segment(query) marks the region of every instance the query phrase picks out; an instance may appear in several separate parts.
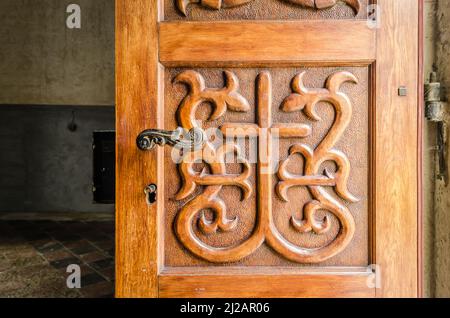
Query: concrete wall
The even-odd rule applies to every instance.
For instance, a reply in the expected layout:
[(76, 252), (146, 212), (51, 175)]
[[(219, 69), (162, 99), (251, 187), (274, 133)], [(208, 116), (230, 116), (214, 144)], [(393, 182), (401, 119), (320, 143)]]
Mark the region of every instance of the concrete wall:
[[(438, 167), (437, 154), (435, 150), (436, 144), (436, 125), (432, 123), (425, 123), (424, 154), (424, 225), (425, 295), (429, 297), (450, 297), (450, 187), (447, 180), (437, 180), (436, 175)], [(443, 88), (442, 97), (447, 103), (450, 99), (450, 0), (426, 0), (426, 16), (425, 25), (426, 29), (425, 48), (425, 75), (429, 74), (433, 68), (437, 71), (438, 79), (441, 83)], [(446, 110), (446, 134), (450, 137), (450, 103)], [(447, 155), (447, 166), (450, 167), (450, 143), (447, 139), (446, 149)]]
[[(114, 105), (114, 0), (0, 0), (0, 104), (92, 105)], [(67, 29), (66, 24), (66, 7), (72, 3), (80, 4), (81, 10), (81, 29)]]
[[(450, 297), (450, 186), (443, 181), (437, 181), (435, 186), (434, 227), (434, 268), (435, 288), (434, 295), (437, 297)], [(436, 16), (437, 29), (436, 44), (436, 66), (439, 80), (441, 81), (443, 88), (442, 98), (446, 101), (450, 101), (450, 1), (446, 0), (439, 0), (437, 5)], [(450, 104), (448, 104), (446, 120), (447, 126), (447, 136), (450, 136), (449, 126), (450, 128)], [(447, 141), (446, 149), (448, 154), (450, 154), (450, 143)], [(447, 166), (450, 167), (450, 156), (447, 155)]]
[[(98, 129), (103, 130), (114, 129), (115, 118), (113, 107), (76, 107), (60, 106), (56, 107), (36, 106), (2, 106), (0, 112), (0, 213), (17, 212), (114, 212), (114, 206), (94, 204), (92, 198), (92, 131)], [(73, 111), (78, 129), (73, 133), (67, 128), (72, 119)]]
[[(92, 203), (91, 184), (92, 177), (91, 132), (97, 129), (114, 129), (114, 107), (90, 107), (97, 105), (114, 106), (114, 0), (0, 0), (0, 212), (113, 212), (113, 205), (97, 205)], [(71, 2), (81, 6), (81, 29), (67, 29), (66, 24), (66, 8)], [(66, 129), (74, 108), (79, 129), (73, 133)], [(30, 105), (55, 105), (53, 106), (19, 106)]]

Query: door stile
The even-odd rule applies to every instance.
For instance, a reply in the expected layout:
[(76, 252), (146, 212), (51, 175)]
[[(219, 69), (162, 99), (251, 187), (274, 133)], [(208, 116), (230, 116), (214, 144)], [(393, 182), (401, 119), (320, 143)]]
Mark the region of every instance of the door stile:
[[(155, 114), (157, 106), (160, 101), (158, 66), (158, 2), (145, 0), (116, 0), (116, 145), (116, 297), (158, 297), (158, 216), (159, 204), (147, 205), (144, 190), (147, 185), (161, 181), (162, 170), (158, 168), (158, 161), (162, 156), (161, 152), (141, 152), (136, 146), (136, 137), (144, 128), (161, 126), (161, 122)], [(164, 195), (161, 190), (158, 194), (159, 201)]]
[[(381, 286), (377, 290), (377, 297), (418, 297), (417, 241), (418, 191), (418, 164), (417, 155), (419, 130), (417, 118), (418, 112), (418, 34), (418, 25), (419, 0), (378, 0), (380, 23), (377, 39), (376, 101), (375, 124), (376, 133), (375, 160), (376, 174), (375, 187), (375, 242), (376, 264), (381, 272)], [(407, 89), (407, 96), (400, 96), (398, 89), (403, 86)]]

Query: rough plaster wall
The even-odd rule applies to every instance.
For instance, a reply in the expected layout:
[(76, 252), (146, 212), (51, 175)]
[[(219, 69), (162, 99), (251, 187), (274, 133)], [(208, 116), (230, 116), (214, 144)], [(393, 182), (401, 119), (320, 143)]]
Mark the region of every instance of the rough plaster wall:
[[(427, 297), (433, 297), (435, 287), (434, 272), (434, 229), (435, 225), (434, 218), (435, 177), (436, 159), (435, 153), (436, 139), (436, 124), (425, 121), (424, 124), (424, 161), (423, 165), (424, 179), (424, 205), (423, 209), (424, 213), (424, 229), (423, 233), (424, 241), (424, 295)], [(436, 16), (437, 0), (425, 0), (424, 15), (425, 32), (424, 47), (424, 74), (427, 81), (428, 75), (432, 72), (435, 59), (436, 27)]]
[[(114, 107), (72, 107), (72, 105), (114, 105), (114, 0), (0, 0), (0, 209), (0, 213), (19, 212), (114, 212), (114, 205), (98, 205), (92, 203), (92, 167), (91, 134), (94, 129), (114, 129)], [(66, 24), (66, 6), (72, 2), (81, 6), (81, 29), (67, 29)], [(66, 129), (72, 114), (72, 109), (76, 109), (77, 131), (73, 134)], [(31, 104), (52, 106), (18, 106)]]
[[(12, 212), (114, 212), (114, 205), (102, 205), (93, 203), (92, 188), (92, 131), (114, 129), (115, 115), (112, 107), (24, 106), (1, 106), (0, 111), (0, 214)], [(72, 119), (72, 111), (75, 111), (75, 122), (78, 127), (74, 133), (67, 128)]]
[[(0, 104), (109, 105), (114, 105), (114, 0), (0, 0)], [(81, 29), (67, 29), (66, 24), (66, 6), (72, 3), (81, 5)]]
[[(435, 266), (435, 297), (450, 297), (450, 186), (441, 181), (436, 182), (435, 205), (435, 244), (434, 248)], [(442, 96), (444, 100), (450, 101), (450, 1), (446, 0), (439, 0), (437, 8), (437, 25), (438, 35), (436, 43), (436, 64), (438, 72), (438, 77), (442, 84), (443, 88), (443, 92)], [(447, 112), (447, 135), (450, 136), (449, 132), (450, 122), (450, 112)], [(447, 140), (447, 154), (450, 154), (449, 143)], [(447, 156), (447, 164), (450, 168), (449, 160), (450, 156)], [(447, 105), (447, 111), (449, 110)]]

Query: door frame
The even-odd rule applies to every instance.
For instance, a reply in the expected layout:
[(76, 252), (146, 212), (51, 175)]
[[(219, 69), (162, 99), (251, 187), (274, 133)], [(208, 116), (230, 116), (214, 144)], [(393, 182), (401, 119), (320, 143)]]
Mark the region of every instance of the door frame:
[(418, 278), (417, 282), (418, 288), (418, 298), (424, 298), (424, 258), (424, 240), (423, 236), (424, 230), (424, 224), (423, 220), (424, 214), (424, 203), (423, 170), (424, 154), (423, 149), (424, 145), (424, 141), (423, 137), (425, 112), (424, 87), (425, 82), (424, 65), (424, 32), (425, 28), (424, 21), (424, 0), (418, 0), (419, 11), (418, 18), (418, 89), (418, 115), (418, 134), (417, 132), (418, 144), (417, 154), (418, 162), (417, 174), (418, 182), (418, 202), (417, 225), (418, 236), (417, 240), (418, 250), (417, 264), (418, 270)]
[[(377, 57), (372, 66), (376, 71), (372, 73), (372, 96), (378, 96), (372, 105), (397, 105), (382, 112), (375, 112), (371, 122), (374, 134), (370, 140), (383, 141), (383, 149), (373, 142), (372, 167), (384, 167), (372, 175), (372, 190), (371, 207), (372, 212), (382, 209), (393, 213), (372, 214), (371, 236), (378, 239), (372, 239), (373, 260), (381, 269), (381, 287), (376, 290), (376, 297), (422, 297), (422, 191), (423, 61), (423, 0), (378, 0), (381, 10), (380, 30), (387, 30), (377, 33)], [(153, 180), (158, 181), (158, 187), (164, 190), (162, 165), (156, 165), (163, 160), (164, 153), (161, 148), (151, 152), (140, 152), (136, 146), (136, 137), (144, 128), (163, 128), (163, 88), (161, 84), (164, 72), (159, 60), (158, 22), (163, 13), (158, 1), (144, 0), (116, 0), (116, 217), (116, 297), (158, 297), (159, 275), (163, 267), (161, 262), (162, 246), (158, 229), (162, 228), (162, 205), (147, 205), (143, 189)], [(159, 118), (147, 110), (151, 104), (158, 105)], [(407, 86), (408, 96), (399, 96), (398, 91), (399, 86)], [(401, 14), (405, 8), (417, 13), (417, 20), (411, 19), (411, 14)], [(415, 67), (402, 67), (405, 60), (414, 61)], [(157, 200), (164, 200), (164, 191), (157, 191)], [(375, 76), (381, 73), (386, 74), (381, 80)], [(393, 10), (385, 12), (387, 2)], [(416, 32), (418, 37), (404, 36)], [(402, 135), (398, 135), (398, 127), (402, 127)], [(407, 84), (402, 82), (402, 78), (408, 78)], [(396, 25), (395, 29), (387, 29), (392, 25)], [(415, 155), (404, 156), (405, 152)], [(397, 237), (393, 242), (389, 237)]]

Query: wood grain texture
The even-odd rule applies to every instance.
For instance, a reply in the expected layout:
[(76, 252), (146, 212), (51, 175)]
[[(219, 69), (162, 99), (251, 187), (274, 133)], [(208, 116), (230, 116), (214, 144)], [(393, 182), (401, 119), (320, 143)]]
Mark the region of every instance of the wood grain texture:
[[(418, 79), (418, 0), (379, 0), (381, 23), (377, 39), (376, 88), (376, 105), (375, 129), (376, 139), (375, 162), (376, 189), (375, 200), (375, 261), (381, 270), (381, 289), (377, 290), (377, 297), (418, 297), (417, 280), (418, 271), (417, 264), (418, 252), (417, 248), (418, 184), (418, 160), (417, 156), (418, 142), (418, 95), (417, 91)], [(397, 96), (399, 86), (406, 86), (409, 94), (405, 97)]]
[(418, 25), (419, 30), (418, 35), (418, 77), (418, 112), (417, 116), (418, 126), (418, 152), (417, 150), (418, 166), (418, 212), (418, 297), (424, 297), (424, 262), (423, 258), (424, 254), (424, 243), (423, 230), (424, 232), (423, 213), (424, 208), (423, 201), (424, 197), (423, 164), (424, 158), (423, 147), (424, 111), (425, 107), (424, 96), (424, 27), (424, 0), (418, 0), (419, 4)]
[(337, 274), (329, 274), (293, 275), (289, 274), (275, 275), (208, 275), (204, 276), (198, 275), (182, 276), (172, 275), (166, 276), (163, 274), (160, 278), (160, 296), (164, 298), (170, 298), (174, 297), (179, 298), (187, 297), (194, 298), (228, 298), (232, 297), (243, 298), (330, 298), (337, 297), (342, 298), (346, 297), (351, 298), (370, 298), (375, 296), (375, 290), (367, 287), (367, 283), (371, 278), (372, 273), (346, 273)]
[(203, 266), (185, 266), (181, 267), (171, 266), (163, 269), (159, 274), (163, 276), (190, 276), (194, 275), (201, 276), (210, 276), (219, 275), (217, 276), (230, 275), (248, 276), (255, 275), (259, 276), (280, 275), (289, 275), (293, 276), (310, 275), (366, 275), (374, 272), (370, 268), (358, 266), (336, 266), (310, 267), (274, 266), (229, 266), (225, 267)]
[[(158, 246), (157, 242), (158, 220), (158, 205), (147, 206), (143, 189), (152, 182), (162, 186), (158, 181), (161, 170), (157, 168), (157, 162), (162, 162), (162, 151), (145, 153), (138, 150), (136, 146), (136, 136), (147, 127), (161, 127), (162, 113), (158, 106), (160, 101), (158, 91), (160, 86), (157, 50), (157, 2), (145, 0), (116, 0), (116, 173), (116, 297), (157, 297)], [(163, 190), (157, 199), (162, 202)], [(152, 116), (157, 110), (160, 116)]]
[[(341, 21), (323, 20), (321, 21), (282, 21), (256, 22), (162, 22), (159, 29), (160, 35), (160, 61), (167, 66), (206, 65), (210, 64), (233, 65), (277, 65), (301, 63), (321, 63), (329, 65), (358, 64), (367, 65), (375, 60), (376, 50), (376, 31), (367, 27), (366, 21)], [(338, 38), (340, 43), (335, 43)]]

